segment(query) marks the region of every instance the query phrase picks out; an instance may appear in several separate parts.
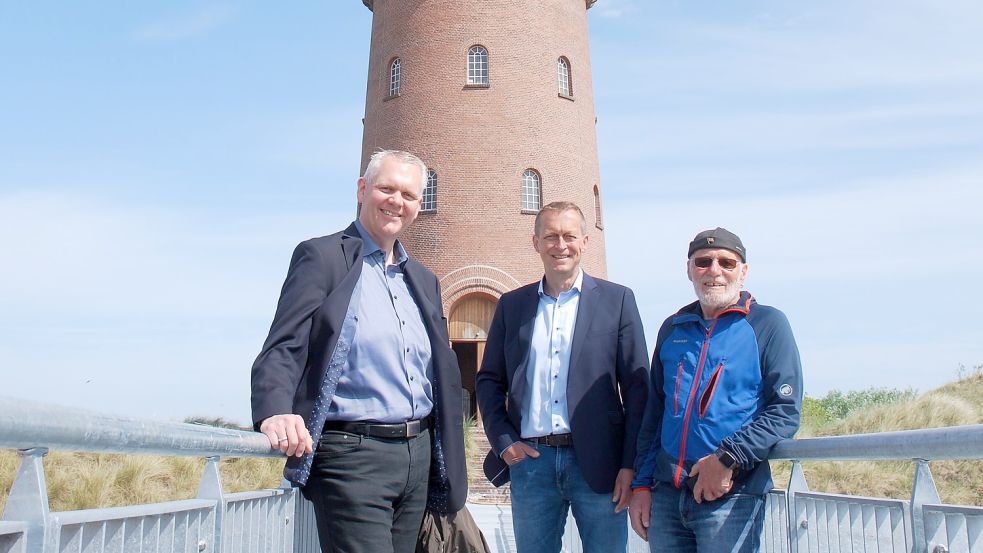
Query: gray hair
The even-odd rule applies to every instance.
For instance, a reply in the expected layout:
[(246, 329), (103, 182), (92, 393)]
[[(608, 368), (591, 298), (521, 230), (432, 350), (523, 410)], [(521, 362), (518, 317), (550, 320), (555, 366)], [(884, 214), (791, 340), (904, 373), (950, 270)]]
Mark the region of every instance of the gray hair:
[(408, 152), (399, 150), (379, 150), (372, 154), (365, 170), (363, 177), (368, 184), (374, 184), (380, 166), (385, 158), (393, 158), (400, 162), (415, 166), (420, 170), (421, 176), (421, 191), (425, 188), (428, 171), (424, 162), (417, 156)]
[(542, 218), (544, 213), (548, 211), (559, 213), (567, 211), (574, 211), (580, 216), (581, 222), (581, 230), (583, 235), (587, 236), (587, 221), (582, 211), (577, 204), (569, 201), (555, 201), (543, 206), (537, 214), (535, 220), (534, 227), (534, 231), (537, 236), (542, 232)]

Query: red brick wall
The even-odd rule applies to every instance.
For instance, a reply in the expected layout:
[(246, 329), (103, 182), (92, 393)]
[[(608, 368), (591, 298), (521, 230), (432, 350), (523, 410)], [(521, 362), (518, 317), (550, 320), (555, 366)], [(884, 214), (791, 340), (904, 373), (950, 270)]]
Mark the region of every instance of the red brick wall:
[[(584, 261), (585, 271), (596, 276), (607, 276), (603, 231), (595, 226), (593, 186), (598, 185), (603, 199), (604, 186), (599, 180), (587, 26), (587, 8), (584, 0), (540, 0), (534, 3), (511, 0), (375, 0), (363, 138), (363, 170), (370, 154), (377, 149), (404, 149), (419, 155), (438, 175), (437, 212), (422, 213), (403, 239), (408, 250), (442, 278), (446, 306), (471, 290), (498, 294), (542, 276), (542, 264), (531, 243), (534, 215), (521, 212), (522, 173), (530, 167), (542, 176), (543, 203), (565, 199), (579, 204), (587, 217), (590, 241)], [(468, 48), (478, 43), (488, 49), (489, 88), (466, 88)], [(573, 101), (558, 96), (556, 61), (562, 55), (571, 62)], [(388, 99), (390, 61), (395, 57), (402, 59), (401, 96)]]

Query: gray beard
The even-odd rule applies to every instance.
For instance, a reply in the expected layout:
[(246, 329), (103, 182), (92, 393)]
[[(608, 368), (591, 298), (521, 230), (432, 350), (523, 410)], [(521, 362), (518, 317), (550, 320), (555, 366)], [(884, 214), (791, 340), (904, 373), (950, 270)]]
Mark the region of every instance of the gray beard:
[(704, 292), (702, 286), (698, 283), (694, 283), (694, 289), (702, 308), (707, 311), (714, 311), (728, 307), (734, 304), (740, 296), (741, 284), (739, 281), (729, 284), (721, 290), (714, 292)]

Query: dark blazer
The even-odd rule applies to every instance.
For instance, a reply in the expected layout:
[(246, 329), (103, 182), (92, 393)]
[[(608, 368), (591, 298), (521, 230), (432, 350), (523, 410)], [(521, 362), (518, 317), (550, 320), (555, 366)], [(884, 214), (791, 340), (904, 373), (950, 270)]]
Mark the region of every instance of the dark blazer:
[[(362, 268), (362, 241), (353, 223), (342, 232), (305, 241), (295, 249), (268, 337), (252, 368), (252, 412), (254, 425), (257, 429), (263, 420), (277, 414), (294, 413), (303, 416), (316, 445), (322, 432), (322, 428), (310, 428), (313, 407), (319, 393), (329, 360), (336, 346), (348, 307)], [(456, 356), (450, 347), (446, 319), (443, 314), (440, 289), (435, 275), (411, 257), (404, 266), (405, 278), (423, 315), (432, 351), (436, 432), (430, 490), (443, 495), (450, 511), (457, 511), (465, 504), (467, 488), (463, 435), (463, 419), (461, 378)], [(304, 485), (292, 477), (307, 459), (290, 457), (285, 468), (285, 475), (296, 483)]]
[[(585, 273), (571, 347), (570, 366), (566, 393), (575, 453), (578, 465), (590, 487), (598, 493), (612, 493), (619, 469), (633, 467), (636, 449), (636, 440), (648, 393), (649, 360), (641, 321), (632, 291), (627, 287), (591, 277)], [(507, 467), (499, 455), (519, 438), (524, 407), (521, 403), (526, 389), (526, 367), (539, 298), (538, 281), (503, 295), (497, 306), (489, 333), (481, 368), (476, 377), (476, 395), (486, 434), (492, 447), (484, 466), (486, 476), (498, 486), (508, 481)]]

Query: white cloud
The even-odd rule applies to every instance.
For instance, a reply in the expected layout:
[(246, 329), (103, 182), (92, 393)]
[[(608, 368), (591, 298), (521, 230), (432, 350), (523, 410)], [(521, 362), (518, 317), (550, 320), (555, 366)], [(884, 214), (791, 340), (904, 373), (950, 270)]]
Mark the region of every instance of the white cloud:
[(133, 36), (136, 40), (150, 42), (166, 42), (182, 40), (188, 38), (202, 35), (222, 26), (233, 18), (235, 12), (230, 6), (212, 6), (201, 8), (196, 12), (161, 20), (144, 25), (133, 32)]
[(636, 12), (637, 8), (634, 0), (599, 0), (591, 10), (595, 12), (602, 17), (613, 19), (621, 18), (626, 15)]
[(654, 89), (701, 95), (722, 88), (734, 93), (759, 91), (772, 95), (796, 90), (813, 94), (846, 90), (861, 91), (873, 88), (931, 87), (935, 89), (961, 85), (983, 86), (983, 42), (978, 39), (983, 29), (983, 9), (979, 4), (939, 10), (937, 4), (914, 3), (904, 9), (895, 6), (851, 2), (822, 5), (800, 13), (798, 5), (772, 6), (776, 13), (721, 16), (715, 12), (689, 13), (684, 9), (666, 9), (627, 21), (620, 29), (625, 38), (600, 40), (593, 54), (604, 56), (603, 63), (594, 63), (595, 71), (621, 79), (631, 79), (631, 86), (619, 87), (621, 91), (643, 96)]

